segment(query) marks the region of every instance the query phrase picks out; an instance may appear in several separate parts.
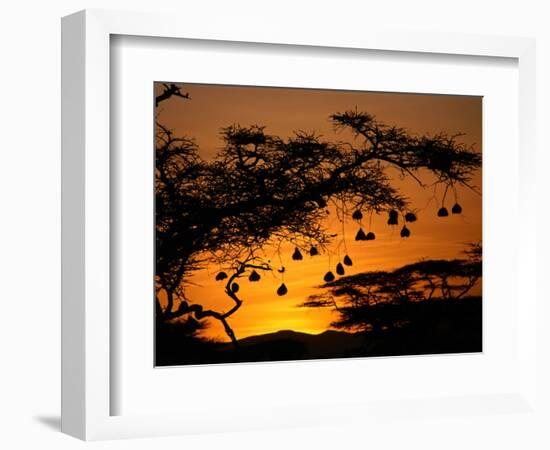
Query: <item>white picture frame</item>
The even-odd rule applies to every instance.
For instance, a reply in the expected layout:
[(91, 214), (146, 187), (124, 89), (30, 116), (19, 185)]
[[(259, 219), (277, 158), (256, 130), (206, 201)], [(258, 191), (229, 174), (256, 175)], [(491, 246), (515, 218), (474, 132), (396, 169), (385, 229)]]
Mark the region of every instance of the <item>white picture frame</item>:
[(521, 304), (516, 325), (518, 329), (519, 376), (514, 390), (490, 395), (479, 394), (456, 398), (397, 399), (409, 414), (430, 410), (445, 415), (493, 414), (505, 410), (523, 413), (537, 414), (536, 363), (536, 297), (533, 279), (536, 247), (535, 235), (529, 231), (535, 222), (534, 186), (532, 177), (535, 167), (535, 45), (533, 39), (519, 38), (440, 34), (391, 33), (380, 31), (350, 31), (346, 35), (328, 36), (321, 30), (306, 37), (296, 30), (258, 32), (228, 25), (212, 31), (197, 23), (184, 23), (169, 15), (86, 10), (64, 18), (62, 24), (62, 124), (62, 228), (62, 431), (85, 440), (154, 436), (226, 430), (242, 430), (275, 426), (319, 424), (355, 420), (359, 417), (404, 415), (391, 410), (397, 400), (324, 405), (304, 405), (300, 408), (279, 405), (270, 412), (258, 412), (252, 421), (226, 420), (199, 414), (160, 414), (112, 415), (112, 394), (115, 387), (111, 377), (112, 354), (110, 336), (115, 325), (110, 320), (111, 281), (110, 276), (111, 239), (110, 184), (116, 175), (110, 170), (110, 110), (112, 99), (110, 91), (110, 42), (113, 35), (291, 45), (340, 49), (360, 49), (417, 54), (438, 54), (509, 58), (517, 60), (519, 83), (519, 160), (518, 211), (523, 220), (518, 224), (521, 238), (516, 241), (518, 282), (532, 285), (532, 291)]

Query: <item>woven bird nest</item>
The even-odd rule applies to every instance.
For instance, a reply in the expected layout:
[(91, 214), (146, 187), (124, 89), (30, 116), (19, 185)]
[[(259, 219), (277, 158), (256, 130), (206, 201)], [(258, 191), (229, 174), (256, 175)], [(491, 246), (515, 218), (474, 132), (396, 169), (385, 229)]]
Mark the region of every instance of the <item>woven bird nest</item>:
[(254, 282), (255, 282), (259, 281), (261, 277), (259, 273), (255, 270), (254, 270), (250, 273), (249, 277), (249, 281)]
[(387, 224), (390, 225), (397, 225), (398, 223), (398, 211), (394, 210), (390, 210), (388, 215), (388, 219)]
[(215, 278), (216, 281), (221, 281), (229, 277), (228, 276), (224, 271), (222, 271), (218, 273)]
[(335, 276), (332, 271), (328, 271), (324, 276), (324, 278), (323, 278), (325, 282), (331, 282), (335, 280)]
[(283, 282), (276, 291), (278, 296), (284, 296), (286, 293), (287, 295), (288, 290), (285, 284)]
[(303, 258), (303, 256), (299, 249), (296, 247), (293, 254), (292, 255), (292, 259), (295, 260), (302, 260)]

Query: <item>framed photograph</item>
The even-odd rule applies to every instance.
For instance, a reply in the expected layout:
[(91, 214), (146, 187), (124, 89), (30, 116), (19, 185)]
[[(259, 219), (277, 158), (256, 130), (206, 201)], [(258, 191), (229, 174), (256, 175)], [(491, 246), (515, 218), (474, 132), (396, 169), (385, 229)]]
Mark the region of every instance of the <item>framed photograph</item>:
[(207, 32), (197, 24), (185, 25), (166, 15), (85, 11), (63, 18), (63, 184), (62, 431), (85, 440), (342, 423), (424, 415), (428, 417), (512, 413), (536, 415), (536, 293), (534, 277), (535, 210), (531, 172), (534, 168), (535, 42), (521, 38), (436, 34), (402, 34), (377, 31), (328, 37), (321, 32), (304, 34), (297, 31), (258, 34), (230, 26)]
[[(481, 182), (482, 152), (482, 96), (388, 93), (358, 91), (193, 84), (155, 82), (155, 366), (164, 366), (445, 353), (482, 352), (482, 201)], [(416, 127), (426, 134), (408, 131)], [(407, 122), (407, 129), (394, 124)]]

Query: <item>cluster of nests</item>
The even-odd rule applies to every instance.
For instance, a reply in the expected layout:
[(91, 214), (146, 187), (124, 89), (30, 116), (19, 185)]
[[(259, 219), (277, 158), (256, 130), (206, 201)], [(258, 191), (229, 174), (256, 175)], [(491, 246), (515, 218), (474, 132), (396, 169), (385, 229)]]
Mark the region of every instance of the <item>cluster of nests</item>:
[[(342, 261), (337, 264), (335, 270), (337, 275), (342, 276), (346, 273), (344, 266), (352, 266), (353, 262), (349, 255), (345, 255)], [(360, 226), (355, 238), (356, 241), (370, 241), (375, 240), (376, 236), (371, 230), (366, 234)], [(398, 219), (399, 215), (397, 210), (389, 210), (387, 224), (390, 225), (398, 225), (399, 221)], [(257, 282), (261, 280), (261, 276), (254, 268), (247, 278), (251, 282)], [(299, 248), (295, 247), (292, 257), (293, 261), (298, 261), (303, 260), (303, 255)], [(288, 289), (283, 281), (276, 291), (278, 296), (283, 296), (288, 293)], [(412, 212), (407, 212), (404, 216), (405, 222), (411, 223), (417, 220), (416, 214)], [(331, 282), (335, 280), (335, 274), (330, 270), (324, 274), (323, 278), (326, 283)], [(410, 230), (404, 224), (399, 235), (403, 238), (408, 238), (410, 235)], [(364, 216), (360, 210), (356, 210), (352, 215), (353, 220), (360, 222)], [(451, 209), (452, 214), (462, 214), (462, 207), (456, 202)], [(447, 217), (449, 214), (448, 210), (443, 206), (437, 212), (437, 217)], [(227, 272), (221, 271), (215, 277), (216, 281), (221, 281), (228, 278)], [(309, 250), (309, 255), (313, 257), (320, 254), (317, 246), (311, 246)], [(240, 285), (234, 281), (229, 288), (234, 293), (238, 292)], [(285, 268), (283, 267), (279, 269), (280, 274), (285, 272)]]
[[(376, 236), (372, 231), (365, 233), (361, 227), (360, 227), (356, 234), (355, 239), (357, 241), (368, 241), (375, 240)], [(389, 210), (387, 224), (390, 225), (398, 225), (399, 222), (398, 217), (399, 215), (397, 210)], [(407, 212), (404, 217), (405, 222), (413, 223), (417, 220), (416, 214), (412, 212)], [(404, 224), (400, 232), (400, 236), (403, 238), (408, 238), (411, 234), (410, 229)], [(440, 217), (445, 217), (449, 216), (448, 209), (444, 206), (438, 209), (437, 216)], [(456, 202), (451, 209), (451, 214), (462, 214), (462, 207)], [(360, 223), (363, 217), (361, 210), (357, 210), (352, 214), (352, 218)]]
[[(337, 264), (335, 269), (337, 274), (341, 276), (345, 274), (344, 266), (352, 266), (353, 262), (349, 255), (345, 255), (342, 261)], [(330, 282), (335, 280), (335, 276), (333, 272), (329, 270), (330, 271), (326, 272), (323, 278), (325, 282)], [(298, 261), (303, 259), (303, 255), (298, 248), (295, 248), (292, 258), (293, 260)], [(309, 251), (310, 256), (315, 256), (319, 254), (318, 249), (314, 246), (312, 246)], [(284, 283), (283, 283), (280, 288), (284, 286)], [(284, 295), (283, 293), (278, 295)]]
[[(347, 255), (343, 258), (343, 263), (338, 263), (336, 267), (336, 273), (343, 276), (345, 272), (343, 264), (350, 266), (353, 264), (351, 258)], [(251, 282), (259, 282), (262, 276), (254, 269), (249, 273), (248, 280)], [(282, 296), (286, 295), (288, 293), (288, 289), (283, 281), (276, 291), (277, 295)], [(298, 261), (303, 260), (303, 255), (299, 248), (295, 247), (292, 257), (293, 260)], [(216, 281), (222, 281), (228, 278), (227, 272), (221, 271), (215, 277)], [(311, 246), (309, 250), (309, 255), (313, 257), (321, 254), (316, 246)], [(325, 274), (324, 279), (327, 282), (335, 280), (335, 275), (330, 271)], [(229, 288), (235, 294), (240, 288), (239, 284), (235, 282), (232, 282)], [(281, 273), (285, 273), (285, 268), (281, 267), (278, 271)]]
[[(370, 241), (375, 240), (376, 236), (372, 231), (365, 233), (361, 227), (360, 227), (356, 234), (355, 239), (357, 241)], [(394, 210), (389, 210), (387, 225), (398, 225), (399, 222), (398, 217), (398, 211)], [(407, 212), (404, 216), (405, 222), (411, 223), (416, 221), (417, 217), (415, 213), (411, 212)], [(411, 235), (410, 230), (405, 224), (400, 233), (401, 238), (407, 238)], [(352, 214), (352, 218), (360, 223), (363, 217), (361, 210), (357, 210)]]

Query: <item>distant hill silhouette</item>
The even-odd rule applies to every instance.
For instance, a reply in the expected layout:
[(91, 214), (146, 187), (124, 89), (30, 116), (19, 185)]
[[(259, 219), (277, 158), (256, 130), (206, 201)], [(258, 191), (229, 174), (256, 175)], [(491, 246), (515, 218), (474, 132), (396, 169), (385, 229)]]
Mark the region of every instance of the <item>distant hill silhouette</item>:
[[(263, 360), (316, 359), (351, 356), (365, 346), (366, 338), (364, 334), (330, 330), (317, 334), (311, 334), (289, 330), (282, 330), (277, 332), (247, 337), (239, 341), (242, 352), (253, 360)], [(218, 347), (221, 351), (234, 353), (231, 343), (224, 343)]]
[[(187, 335), (176, 327), (157, 330), (157, 343), (156, 364), (160, 366), (174, 365), (299, 360), (355, 357), (478, 352), (482, 351), (482, 305), (480, 297), (471, 297), (459, 300), (410, 303), (399, 309), (400, 317), (404, 314), (412, 320), (408, 325), (379, 332), (351, 332), (328, 330), (317, 335), (288, 330), (248, 337), (240, 340), (238, 350), (229, 342), (214, 342)], [(383, 309), (382, 314), (394, 315), (396, 311)]]

